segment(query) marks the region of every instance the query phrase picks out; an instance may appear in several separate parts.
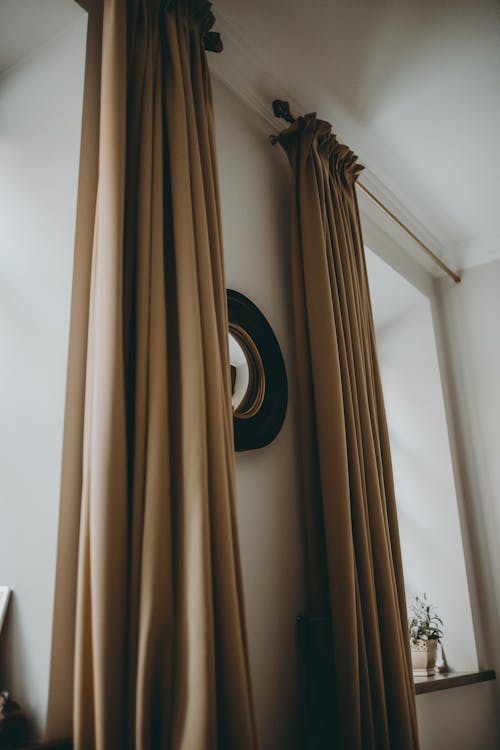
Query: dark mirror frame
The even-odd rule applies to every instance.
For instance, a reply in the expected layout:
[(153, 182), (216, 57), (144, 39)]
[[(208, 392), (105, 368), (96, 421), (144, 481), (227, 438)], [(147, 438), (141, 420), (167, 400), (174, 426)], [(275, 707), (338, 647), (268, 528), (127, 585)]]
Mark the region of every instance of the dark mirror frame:
[(276, 337), (266, 318), (252, 301), (242, 294), (229, 288), (227, 292), (229, 327), (233, 324), (243, 329), (255, 345), (263, 364), (265, 383), (265, 391), (261, 406), (255, 415), (243, 419), (233, 415), (235, 451), (245, 451), (261, 448), (271, 443), (277, 436), (284, 422), (288, 400), (288, 384), (284, 360)]

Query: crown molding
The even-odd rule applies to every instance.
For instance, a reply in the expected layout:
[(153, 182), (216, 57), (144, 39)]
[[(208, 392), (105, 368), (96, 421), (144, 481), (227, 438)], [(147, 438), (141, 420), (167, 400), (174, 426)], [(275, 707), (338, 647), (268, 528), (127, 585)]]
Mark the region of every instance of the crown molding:
[[(275, 74), (262, 55), (245, 36), (243, 30), (227, 18), (225, 14), (217, 10), (217, 29), (221, 34), (224, 45), (223, 54), (209, 55), (209, 62), (212, 73), (256, 114), (269, 134), (279, 132), (282, 128), (282, 123), (274, 117), (272, 109), (272, 100), (277, 98), (289, 101), (291, 112), (295, 114), (308, 111), (294, 94)], [(442, 260), (453, 267), (454, 263), (443, 244), (427, 228), (398, 198), (366, 164), (360, 180), (369, 190)], [(427, 257), (413, 240), (387, 216), (367, 198), (363, 200), (359, 199), (361, 216), (367, 215), (387, 234), (428, 273), (435, 277), (442, 277), (445, 273)], [(362, 153), (359, 160), (364, 163)]]
[(272, 109), (272, 100), (276, 98), (284, 99), (290, 102), (290, 108), (293, 113), (305, 111), (300, 103), (275, 75), (258, 50), (246, 38), (243, 31), (218, 10), (217, 15), (217, 29), (221, 34), (225, 46), (222, 54), (209, 56), (210, 69), (217, 78), (247, 104), (274, 133), (281, 129), (281, 122), (274, 117)]
[(461, 267), (465, 270), (473, 268), (480, 265), (499, 260), (500, 250), (500, 229), (493, 230), (464, 240), (447, 247), (448, 253), (459, 260)]

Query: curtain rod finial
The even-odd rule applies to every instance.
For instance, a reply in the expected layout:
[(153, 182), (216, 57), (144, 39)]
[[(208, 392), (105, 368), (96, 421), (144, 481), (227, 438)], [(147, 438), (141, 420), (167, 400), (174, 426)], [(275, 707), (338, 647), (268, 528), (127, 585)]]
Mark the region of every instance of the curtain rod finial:
[(289, 102), (282, 100), (276, 99), (272, 102), (273, 112), (276, 117), (282, 119), (290, 123), (294, 123), (294, 118), (290, 111)]

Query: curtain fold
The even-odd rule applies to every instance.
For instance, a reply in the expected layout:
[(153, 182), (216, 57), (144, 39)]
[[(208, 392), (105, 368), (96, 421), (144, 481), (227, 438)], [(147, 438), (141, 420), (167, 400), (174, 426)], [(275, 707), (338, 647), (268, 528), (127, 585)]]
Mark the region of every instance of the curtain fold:
[(75, 650), (74, 728), (76, 750), (212, 750), (254, 750), (257, 746), (249, 670), (235, 511), (234, 463), (226, 298), (210, 81), (203, 46), (203, 36), (214, 21), (207, 2), (144, 0), (105, 0), (103, 17), (98, 169), (87, 352)]
[(311, 114), (299, 119), (278, 137), (292, 168), (292, 276), (299, 394), (304, 514), (307, 547), (310, 614), (319, 622), (330, 622), (330, 628), (316, 628), (316, 693), (319, 697), (308, 746), (324, 750), (328, 747), (349, 750), (417, 750), (418, 741), (403, 578), (389, 442), (376, 352), (374, 331), (355, 185), (361, 167), (353, 153), (333, 136), (330, 125)]

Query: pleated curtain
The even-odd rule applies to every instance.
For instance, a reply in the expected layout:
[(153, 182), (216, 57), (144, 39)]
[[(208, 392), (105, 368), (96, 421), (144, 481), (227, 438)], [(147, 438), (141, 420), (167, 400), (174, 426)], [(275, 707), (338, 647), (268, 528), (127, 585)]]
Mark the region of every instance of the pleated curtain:
[(278, 138), (290, 161), (292, 173), (292, 204), (291, 255), (300, 419), (304, 514), (307, 544), (311, 654), (314, 694), (308, 746), (323, 750), (416, 750), (418, 741), (403, 578), (389, 442), (377, 357), (373, 322), (355, 185), (361, 169), (353, 152), (338, 142), (329, 124), (310, 115), (298, 119)]
[[(211, 91), (202, 38), (214, 21), (208, 3), (183, 0), (105, 0), (102, 21), (98, 159), (89, 308), (86, 374), (76, 600), (74, 736), (76, 750), (253, 750), (257, 747), (249, 672), (236, 522), (230, 374), (228, 357), (226, 301)], [(77, 356), (78, 342), (71, 341), (71, 351)], [(80, 282), (75, 268), (75, 295)]]

